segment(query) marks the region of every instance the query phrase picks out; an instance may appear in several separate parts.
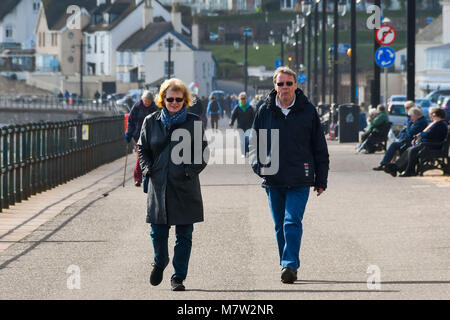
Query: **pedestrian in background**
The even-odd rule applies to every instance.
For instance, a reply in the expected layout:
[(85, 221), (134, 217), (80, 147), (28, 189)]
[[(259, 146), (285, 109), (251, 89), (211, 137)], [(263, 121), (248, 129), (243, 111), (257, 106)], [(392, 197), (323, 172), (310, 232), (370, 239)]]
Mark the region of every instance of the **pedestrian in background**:
[[(203, 207), (199, 176), (200, 172), (207, 166), (204, 155), (208, 155), (206, 139), (203, 139), (204, 131), (198, 116), (187, 112), (187, 107), (192, 104), (190, 93), (185, 84), (180, 79), (172, 78), (163, 82), (157, 100), (157, 105), (162, 109), (145, 118), (138, 146), (139, 158), (144, 177), (144, 190), (148, 188), (147, 215), (147, 223), (151, 224), (151, 237), (154, 249), (154, 258), (153, 269), (150, 276), (150, 285), (157, 286), (162, 282), (163, 272), (169, 262), (168, 239), (170, 226), (175, 226), (175, 233), (176, 239), (172, 263), (175, 271), (171, 278), (171, 290), (176, 291), (185, 291), (183, 283), (188, 273), (188, 266), (192, 245), (193, 224), (203, 221)], [(186, 162), (184, 155), (181, 163), (172, 158), (172, 150), (181, 142), (186, 143), (185, 136), (176, 135), (176, 128), (189, 133), (191, 151)], [(201, 135), (194, 133), (194, 127), (200, 125)], [(197, 145), (201, 145), (201, 156), (195, 154)]]
[(137, 143), (139, 139), (143, 122), (146, 116), (147, 116), (158, 110), (154, 102), (153, 96), (151, 92), (146, 90), (143, 93), (140, 100), (131, 108), (128, 119), (127, 130), (125, 136), (125, 140), (129, 143), (134, 138), (134, 146), (135, 144), (137, 158), (134, 170), (134, 179), (136, 187), (140, 187), (142, 180), (142, 171), (139, 162), (139, 158), (138, 154)]
[[(250, 143), (250, 163), (254, 172), (264, 179), (262, 185), (265, 189), (267, 194), (274, 224), (281, 267), (281, 282), (286, 283), (293, 283), (297, 278), (297, 271), (300, 266), (300, 247), (303, 230), (302, 221), (310, 191), (312, 186), (319, 196), (326, 190), (329, 165), (329, 156), (325, 138), (315, 106), (311, 104), (301, 89), (297, 88), (297, 77), (295, 72), (287, 67), (279, 67), (273, 75), (274, 88), (258, 111), (255, 118)], [(273, 163), (266, 164), (260, 157), (266, 155), (273, 159), (277, 157), (273, 154), (278, 152), (279, 158), (278, 170), (274, 173), (269, 170)], [(269, 131), (276, 130), (279, 134), (279, 141), (272, 141), (270, 132), (263, 136), (261, 129)], [(271, 150), (260, 150), (260, 139), (264, 139), (267, 135), (267, 144)]]
[(203, 116), (203, 107), (202, 103), (200, 99), (196, 94), (192, 94), (192, 101), (193, 105), (189, 108), (189, 112), (190, 112), (196, 115), (202, 120)]
[(215, 96), (211, 95), (210, 94), (209, 101), (207, 109), (207, 114), (210, 118), (211, 127), (214, 131), (214, 129), (218, 130), (218, 123), (220, 115), (222, 115), (222, 109), (220, 104), (218, 100)]
[(241, 152), (241, 157), (246, 157), (248, 154), (248, 138), (250, 134), (250, 130), (252, 126), (255, 114), (254, 110), (247, 100), (247, 96), (245, 92), (241, 92), (239, 95), (239, 105), (232, 111), (229, 127), (233, 128), (235, 122), (237, 119), (237, 128), (240, 129), (239, 133)]

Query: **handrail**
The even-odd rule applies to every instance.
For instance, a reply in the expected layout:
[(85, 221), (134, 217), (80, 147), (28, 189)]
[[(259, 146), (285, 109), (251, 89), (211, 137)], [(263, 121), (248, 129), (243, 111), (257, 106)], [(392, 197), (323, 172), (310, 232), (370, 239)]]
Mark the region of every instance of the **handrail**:
[[(6, 208), (27, 199), (32, 195), (48, 190), (77, 177), (83, 175), (99, 166), (119, 158), (125, 155), (124, 124), (124, 115), (115, 115), (114, 116), (56, 122), (36, 122), (19, 125), (8, 125), (0, 128), (0, 212)], [(129, 147), (128, 152), (133, 151)]]

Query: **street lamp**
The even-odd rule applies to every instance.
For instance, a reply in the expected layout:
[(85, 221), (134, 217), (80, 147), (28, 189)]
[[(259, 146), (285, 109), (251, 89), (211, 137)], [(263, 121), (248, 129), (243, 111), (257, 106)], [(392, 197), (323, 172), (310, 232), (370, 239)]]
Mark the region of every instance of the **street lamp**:
[(322, 3), (322, 56), (322, 61), (321, 59), (322, 65), (322, 82), (321, 86), (322, 94), (322, 102), (325, 103), (326, 95), (326, 65), (327, 61), (326, 56), (326, 41), (327, 19), (327, 0), (323, 0)]
[(310, 82), (311, 76), (311, 40), (312, 36), (311, 17), (311, 12), (312, 6), (311, 1), (304, 0), (302, 3), (302, 10), (305, 16), (306, 16), (307, 30), (307, 37), (306, 41), (308, 45), (307, 48), (307, 88), (308, 96), (311, 96), (311, 80)]
[(346, 6), (345, 1), (339, 0), (334, 0), (334, 51), (333, 66), (334, 64), (333, 73), (333, 103), (337, 104), (338, 96), (338, 74), (339, 70), (338, 63), (338, 50), (339, 42), (338, 44), (339, 36), (339, 15), (344, 16), (346, 11)]
[(357, 56), (356, 37), (356, 0), (351, 0), (351, 86), (350, 84), (351, 95), (350, 93), (352, 103), (356, 103), (356, 60)]
[(319, 18), (319, 6), (320, 0), (316, 0), (315, 2), (314, 15), (314, 34), (315, 32), (314, 39), (314, 73), (313, 94), (313, 99), (312, 99), (314, 104), (317, 104), (318, 100), (318, 50)]

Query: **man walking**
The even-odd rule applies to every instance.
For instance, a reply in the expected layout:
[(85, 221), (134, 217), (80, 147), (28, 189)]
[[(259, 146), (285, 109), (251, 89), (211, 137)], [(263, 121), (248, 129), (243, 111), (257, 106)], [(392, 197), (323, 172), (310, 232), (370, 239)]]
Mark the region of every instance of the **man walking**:
[[(263, 186), (266, 190), (274, 224), (280, 259), (281, 271), (281, 282), (286, 283), (293, 283), (297, 278), (297, 270), (300, 266), (299, 254), (302, 235), (302, 221), (311, 186), (319, 197), (327, 187), (327, 181), (329, 166), (329, 156), (325, 138), (321, 127), (321, 123), (315, 107), (311, 104), (301, 89), (297, 88), (297, 75), (289, 67), (279, 67), (273, 75), (274, 88), (258, 111), (253, 124), (253, 128), (250, 140), (250, 149), (249, 158), (254, 172), (263, 178)], [(274, 153), (278, 153), (279, 166), (277, 172), (271, 172), (270, 168), (278, 157)], [(261, 147), (260, 140), (267, 139), (268, 150), (257, 150)], [(272, 138), (272, 131), (278, 132), (279, 139)], [(267, 162), (263, 158), (266, 154), (271, 161)]]
[(231, 115), (231, 119), (229, 125), (230, 128), (233, 128), (235, 122), (237, 119), (237, 128), (241, 130), (239, 130), (239, 134), (241, 150), (241, 156), (246, 157), (248, 153), (248, 139), (254, 118), (255, 113), (252, 107), (247, 100), (247, 96), (245, 92), (241, 92), (239, 95), (239, 105), (233, 111)]

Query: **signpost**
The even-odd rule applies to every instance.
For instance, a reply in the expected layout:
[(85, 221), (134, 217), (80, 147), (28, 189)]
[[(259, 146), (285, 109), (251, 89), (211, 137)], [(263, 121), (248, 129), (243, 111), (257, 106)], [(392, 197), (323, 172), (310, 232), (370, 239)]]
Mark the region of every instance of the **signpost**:
[(378, 66), (384, 68), (385, 78), (385, 93), (384, 91), (385, 99), (385, 103), (387, 106), (388, 96), (388, 68), (392, 66), (395, 61), (396, 55), (394, 50), (388, 46), (394, 43), (396, 39), (396, 30), (391, 26), (387, 25), (383, 25), (377, 29), (375, 34), (376, 40), (381, 46), (375, 53), (375, 60)]
[(298, 83), (300, 83), (301, 84), (306, 82), (307, 80), (307, 76), (304, 74), (299, 74), (297, 79)]

